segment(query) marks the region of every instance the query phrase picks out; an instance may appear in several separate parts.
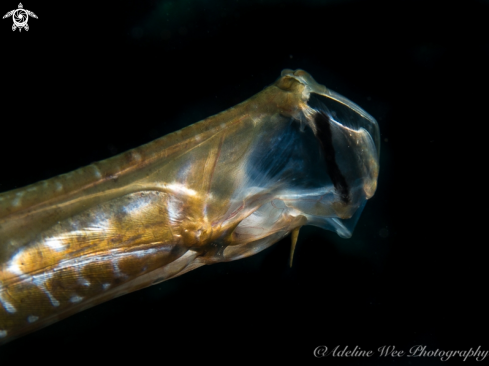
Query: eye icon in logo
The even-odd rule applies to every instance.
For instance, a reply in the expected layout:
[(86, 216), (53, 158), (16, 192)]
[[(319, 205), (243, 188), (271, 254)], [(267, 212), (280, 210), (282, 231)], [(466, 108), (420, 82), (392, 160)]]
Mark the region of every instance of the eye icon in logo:
[(39, 17), (32, 12), (23, 8), (23, 4), (19, 3), (18, 8), (9, 12), (3, 16), (3, 19), (12, 16), (14, 25), (13, 23), (12, 30), (15, 31), (18, 27), (19, 33), (23, 27), (27, 32), (29, 29), (29, 27), (27, 23), (30, 16), (37, 19)]

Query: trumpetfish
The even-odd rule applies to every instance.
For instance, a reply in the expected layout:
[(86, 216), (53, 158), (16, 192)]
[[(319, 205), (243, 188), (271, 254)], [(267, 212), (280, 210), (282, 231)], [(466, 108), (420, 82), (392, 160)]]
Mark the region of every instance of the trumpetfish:
[(305, 225), (313, 225), (335, 232), (342, 237), (350, 237), (366, 201), (375, 194), (379, 169), (380, 135), (376, 120), (357, 105), (315, 81), (306, 71), (286, 69), (276, 82), (241, 104), (142, 146), (113, 157), (47, 180), (0, 194), (0, 342), (4, 343), (112, 298), (176, 277), (205, 264), (236, 260), (258, 253), (291, 233), (292, 240), (290, 266), (300, 228)]

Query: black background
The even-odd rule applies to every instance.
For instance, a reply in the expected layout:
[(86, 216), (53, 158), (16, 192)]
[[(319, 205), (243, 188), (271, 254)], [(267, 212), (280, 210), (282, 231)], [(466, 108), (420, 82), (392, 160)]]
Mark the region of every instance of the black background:
[[(314, 358), (313, 351), (318, 345), (373, 349), (389, 344), (407, 352), (414, 345), (426, 345), (428, 350), (460, 350), (480, 347), (489, 351), (487, 332), (487, 257), (483, 254), (488, 242), (485, 229), (487, 150), (487, 69), (489, 58), (488, 23), (489, 1), (408, 1), (165, 1), (71, 2), (31, 0), (22, 4), (40, 18), (29, 20), (30, 31), (11, 31), (12, 19), (0, 21), (1, 60), (0, 191), (5, 191), (70, 171), (140, 145), (237, 104), (271, 84), (284, 68), (305, 69), (319, 82), (356, 102), (378, 120), (381, 132), (381, 168), (377, 193), (368, 203), (351, 239), (339, 239), (336, 234), (309, 227), (301, 231), (293, 269), (288, 269), (289, 238), (248, 259), (201, 268), (171, 281), (115, 299), (0, 347), (0, 363), (77, 360), (86, 362), (134, 360), (158, 364), (223, 360), (232, 363), (244, 359), (267, 362), (314, 362), (318, 364), (441, 364), (440, 358)], [(17, 2), (2, 1), (2, 13), (17, 8)]]

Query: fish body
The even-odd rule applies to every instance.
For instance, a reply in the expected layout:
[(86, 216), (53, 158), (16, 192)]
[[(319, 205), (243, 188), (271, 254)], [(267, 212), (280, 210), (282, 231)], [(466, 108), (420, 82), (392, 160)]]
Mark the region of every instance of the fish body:
[(376, 191), (379, 151), (379, 132), (377, 122), (359, 107), (314, 81), (304, 70), (285, 70), (276, 82), (245, 102), (200, 122), (114, 157), (32, 185), (0, 194), (0, 342), (6, 342), (102, 302), (177, 276), (203, 265), (243, 258), (261, 251), (292, 232), (295, 243), (301, 225), (314, 225), (337, 232), (341, 237), (349, 237), (367, 200)]

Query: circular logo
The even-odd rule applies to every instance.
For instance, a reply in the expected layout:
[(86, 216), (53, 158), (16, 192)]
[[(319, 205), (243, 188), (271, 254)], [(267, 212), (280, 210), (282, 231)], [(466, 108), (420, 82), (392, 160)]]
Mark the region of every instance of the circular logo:
[(25, 26), (26, 25), (28, 20), (28, 16), (27, 12), (23, 9), (16, 9), (12, 17), (13, 17), (13, 21), (16, 26), (20, 28)]

